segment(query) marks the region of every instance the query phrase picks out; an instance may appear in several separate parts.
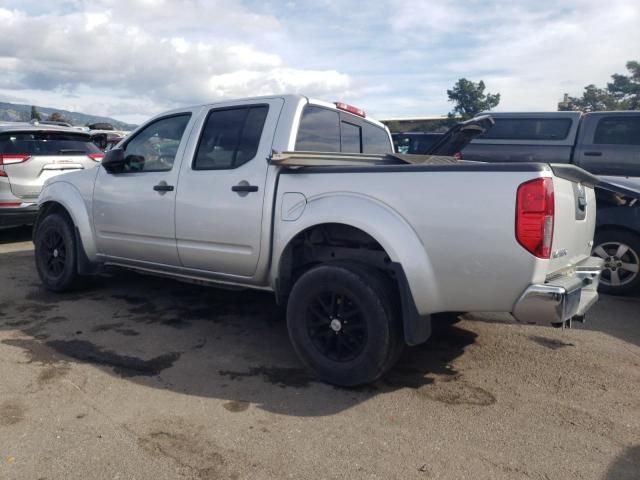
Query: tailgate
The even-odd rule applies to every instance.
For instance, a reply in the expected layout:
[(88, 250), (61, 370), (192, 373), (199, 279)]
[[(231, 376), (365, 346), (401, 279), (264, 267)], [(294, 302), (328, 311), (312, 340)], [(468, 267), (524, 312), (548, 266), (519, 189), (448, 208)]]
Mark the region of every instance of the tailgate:
[(555, 207), (554, 232), (550, 259), (547, 271), (547, 276), (552, 276), (576, 265), (591, 255), (596, 217), (596, 202), (594, 188), (597, 179), (579, 168), (569, 165), (551, 165), (554, 175), (553, 183), (554, 187)]

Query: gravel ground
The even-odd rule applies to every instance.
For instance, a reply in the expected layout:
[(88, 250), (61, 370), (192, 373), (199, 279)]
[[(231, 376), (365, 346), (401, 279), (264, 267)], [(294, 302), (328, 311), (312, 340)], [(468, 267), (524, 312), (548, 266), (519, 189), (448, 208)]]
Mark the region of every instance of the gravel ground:
[(397, 368), (375, 384), (361, 389), (338, 389), (315, 381), (301, 366), (287, 340), (285, 324), (269, 295), (252, 292), (228, 292), (126, 273), (90, 282), (80, 291), (56, 296), (41, 289), (35, 273), (28, 231), (0, 231), (0, 479), (270, 479), (293, 478), (334, 479), (577, 479), (638, 480), (640, 473), (640, 298), (603, 297), (584, 326), (568, 330), (514, 323), (499, 315), (474, 315), (432, 338), (427, 344), (407, 350)]

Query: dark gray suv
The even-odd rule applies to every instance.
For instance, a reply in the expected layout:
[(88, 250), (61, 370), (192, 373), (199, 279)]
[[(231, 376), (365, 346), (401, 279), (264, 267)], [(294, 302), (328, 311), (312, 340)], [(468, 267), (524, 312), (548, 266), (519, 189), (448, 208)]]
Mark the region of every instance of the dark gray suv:
[(0, 227), (15, 226), (33, 223), (37, 214), (36, 200), (46, 179), (59, 174), (76, 170), (91, 168), (99, 164), (104, 155), (98, 147), (93, 143), (90, 134), (71, 128), (24, 123), (0, 123)]

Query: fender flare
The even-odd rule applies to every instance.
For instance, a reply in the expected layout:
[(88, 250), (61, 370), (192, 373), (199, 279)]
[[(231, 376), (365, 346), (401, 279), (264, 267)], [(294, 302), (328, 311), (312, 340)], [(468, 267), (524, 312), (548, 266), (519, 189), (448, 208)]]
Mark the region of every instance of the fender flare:
[(83, 253), (84, 256), (90, 263), (97, 262), (97, 250), (91, 222), (89, 208), (83, 198), (79, 190), (73, 184), (63, 181), (57, 181), (50, 184), (46, 184), (37, 200), (42, 213), (44, 206), (49, 203), (55, 203), (64, 208), (70, 217), (73, 223), (77, 238), (81, 247), (80, 257)]
[(439, 291), (433, 268), (426, 248), (413, 228), (400, 214), (387, 205), (371, 197), (347, 192), (334, 192), (307, 198), (303, 213), (294, 221), (283, 221), (280, 217), (280, 212), (275, 212), (278, 220), (275, 225), (273, 265), (271, 282), (273, 286), (277, 286), (282, 256), (289, 244), (298, 234), (312, 227), (327, 224), (342, 224), (356, 228), (368, 234), (381, 245), (389, 257), (396, 275), (402, 299), (406, 341), (410, 344), (420, 343), (428, 338), (430, 330), (429, 314), (442, 310)]

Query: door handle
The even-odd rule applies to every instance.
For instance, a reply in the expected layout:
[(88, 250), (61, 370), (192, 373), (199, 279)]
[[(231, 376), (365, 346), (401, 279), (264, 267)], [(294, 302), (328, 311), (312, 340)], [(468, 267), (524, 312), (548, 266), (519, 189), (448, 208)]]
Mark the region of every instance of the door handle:
[(246, 184), (237, 184), (239, 185), (232, 186), (231, 189), (234, 192), (256, 192), (259, 190), (258, 186)]
[(172, 191), (174, 190), (174, 186), (166, 184), (166, 182), (160, 182), (159, 184), (154, 186), (153, 189), (154, 191), (163, 192)]
[(585, 151), (584, 154), (586, 156), (602, 156), (602, 152), (594, 151)]

